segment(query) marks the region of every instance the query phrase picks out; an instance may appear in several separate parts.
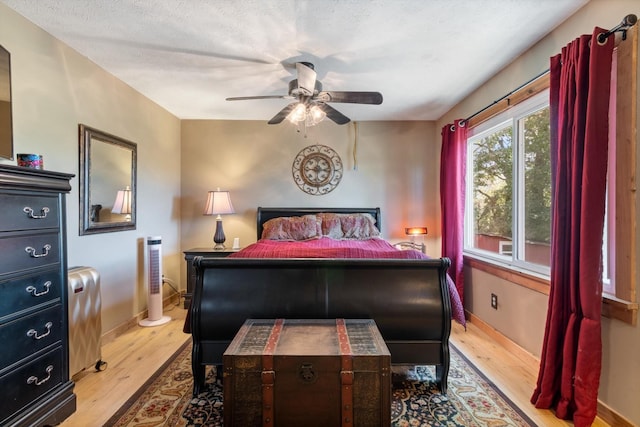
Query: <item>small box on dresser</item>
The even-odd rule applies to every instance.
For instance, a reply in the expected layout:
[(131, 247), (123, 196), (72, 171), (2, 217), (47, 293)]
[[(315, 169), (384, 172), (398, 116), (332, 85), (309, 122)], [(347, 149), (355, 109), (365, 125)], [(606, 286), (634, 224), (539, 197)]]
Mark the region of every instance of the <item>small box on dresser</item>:
[(0, 354), (0, 426), (42, 426), (59, 424), (76, 410), (76, 397), (73, 391), (74, 383), (69, 379), (66, 235), (65, 194), (71, 190), (69, 181), (75, 175), (3, 165), (0, 165), (0, 283), (0, 340), (6, 348)]

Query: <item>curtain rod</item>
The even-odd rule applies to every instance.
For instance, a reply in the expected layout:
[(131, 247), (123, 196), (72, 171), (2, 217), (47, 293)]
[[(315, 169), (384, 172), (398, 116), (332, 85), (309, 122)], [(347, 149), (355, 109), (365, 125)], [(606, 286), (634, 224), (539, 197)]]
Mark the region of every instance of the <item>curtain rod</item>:
[[(620, 24), (605, 33), (600, 34), (598, 37), (598, 42), (603, 43), (608, 37), (617, 32), (622, 32), (622, 39), (626, 41), (626, 31), (637, 22), (637, 16), (633, 14), (629, 14), (623, 18)], [(494, 105), (507, 98), (513, 94), (549, 72), (549, 68), (530, 80), (490, 104), (461, 121), (460, 125), (464, 126), (468, 121), (490, 108)]]
[(620, 24), (608, 31), (599, 35), (598, 40), (599, 43), (604, 43), (607, 38), (613, 34), (617, 32), (622, 32), (622, 40), (626, 40), (626, 33), (628, 29), (632, 26), (636, 24), (637, 20), (637, 16), (634, 14), (629, 14), (623, 18)]
[(490, 104), (474, 113), (460, 122), (460, 125), (463, 126), (467, 123), (473, 118), (478, 115), (492, 107), (496, 104), (509, 97), (515, 93), (528, 85), (538, 79), (549, 73), (549, 69), (545, 70), (536, 76), (505, 95), (498, 99), (494, 101)]

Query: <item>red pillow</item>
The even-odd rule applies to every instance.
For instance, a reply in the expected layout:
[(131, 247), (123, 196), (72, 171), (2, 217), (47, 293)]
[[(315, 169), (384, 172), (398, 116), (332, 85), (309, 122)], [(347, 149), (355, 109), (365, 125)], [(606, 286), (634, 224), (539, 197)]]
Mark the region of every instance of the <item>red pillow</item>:
[(270, 219), (263, 224), (262, 239), (293, 241), (300, 241), (320, 238), (322, 235), (321, 227), (319, 218), (314, 215), (306, 215), (302, 216), (281, 217)]
[(344, 214), (332, 213), (321, 213), (317, 215), (321, 219), (322, 235), (338, 240), (350, 239), (359, 240), (364, 240), (381, 236), (375, 224), (375, 219), (371, 214), (365, 213)]

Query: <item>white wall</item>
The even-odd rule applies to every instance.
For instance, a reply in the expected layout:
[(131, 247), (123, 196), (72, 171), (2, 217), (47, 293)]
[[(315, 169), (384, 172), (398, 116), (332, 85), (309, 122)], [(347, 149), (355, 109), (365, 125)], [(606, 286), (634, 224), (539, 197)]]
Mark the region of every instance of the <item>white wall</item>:
[[(208, 189), (213, 191), (217, 187), (230, 191), (236, 214), (223, 217), (224, 229), (229, 244), (238, 236), (243, 247), (256, 240), (256, 210), (257, 206), (278, 207), (382, 207), (382, 234), (392, 241), (406, 240), (403, 227), (414, 225), (427, 225), (430, 234), (426, 240), (429, 254), (439, 256), (438, 189), (433, 184), (437, 177), (439, 153), (434, 140), (434, 127), (432, 122), (361, 122), (357, 124), (357, 170), (354, 170), (354, 149), (356, 134), (353, 124), (341, 126), (326, 121), (310, 129), (306, 138), (288, 123), (275, 126), (257, 121), (209, 121), (187, 120), (182, 122), (182, 248), (211, 247), (216, 218), (202, 215)], [(298, 188), (292, 179), (292, 162), (300, 150), (312, 144), (327, 145), (337, 152), (343, 161), (344, 175), (339, 185), (331, 192), (322, 196), (308, 195)]]
[[(609, 29), (620, 23), (623, 17), (630, 13), (640, 15), (640, 3), (636, 0), (592, 0), (588, 4), (546, 37), (450, 111), (438, 121), (437, 129), (455, 119), (467, 117), (549, 68), (549, 58), (560, 52), (561, 48), (581, 34), (590, 34), (595, 26)], [(465, 268), (468, 279), (465, 284), (465, 308), (539, 358), (541, 351), (548, 300), (545, 295), (516, 285), (483, 272)], [(633, 327), (619, 321), (603, 318), (602, 328), (603, 350), (603, 361), (599, 396), (600, 400), (636, 424), (640, 426), (640, 406), (637, 401), (640, 394), (640, 327)], [(491, 292), (499, 294), (501, 308), (497, 311), (489, 309)], [(640, 116), (636, 122), (640, 125)]]
[[(53, 37), (4, 5), (0, 3), (0, 42), (11, 54), (14, 145), (14, 153), (36, 153), (44, 155), (44, 169), (75, 174), (71, 182), (72, 192), (67, 196), (68, 266), (85, 265), (95, 267), (101, 275), (104, 332), (131, 319), (146, 308), (146, 290), (143, 277), (143, 240), (150, 235), (161, 235), (163, 239), (164, 271), (167, 276), (180, 282), (181, 253), (179, 241), (180, 207), (180, 124), (179, 120)], [(137, 143), (138, 155), (138, 206), (136, 230), (79, 237), (79, 153), (78, 126), (79, 122)], [(17, 164), (13, 161), (0, 160), (4, 164)]]

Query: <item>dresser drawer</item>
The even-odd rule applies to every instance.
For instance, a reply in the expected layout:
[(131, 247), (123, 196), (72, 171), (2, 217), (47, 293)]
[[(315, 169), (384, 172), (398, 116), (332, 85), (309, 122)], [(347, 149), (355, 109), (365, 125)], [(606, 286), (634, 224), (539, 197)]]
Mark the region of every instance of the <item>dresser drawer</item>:
[(19, 318), (13, 321), (0, 326), (0, 343), (10, 343), (10, 350), (0, 351), (0, 371), (10, 365), (55, 343), (60, 342), (62, 335), (62, 310), (61, 303), (30, 315)]
[(59, 228), (59, 219), (58, 198), (53, 196), (24, 195), (4, 194), (3, 192), (0, 196), (0, 206), (2, 206), (2, 210), (0, 210), (0, 231), (24, 230), (48, 228)]
[(0, 258), (0, 275), (14, 272), (52, 265), (60, 262), (60, 248), (59, 235), (56, 231), (49, 233), (44, 233), (28, 235), (24, 235), (0, 236), (0, 252), (2, 255)]
[(16, 313), (21, 312), (30, 308), (49, 304), (54, 301), (60, 300), (62, 287), (60, 272), (56, 269), (38, 274), (14, 278), (0, 282), (0, 324), (6, 317)]
[(59, 347), (34, 360), (0, 377), (0, 389), (6, 391), (10, 390), (3, 399), (0, 399), (0, 425), (4, 425), (4, 421), (7, 416), (31, 405), (41, 396), (58, 386), (65, 380), (64, 376), (63, 361), (63, 349)]

